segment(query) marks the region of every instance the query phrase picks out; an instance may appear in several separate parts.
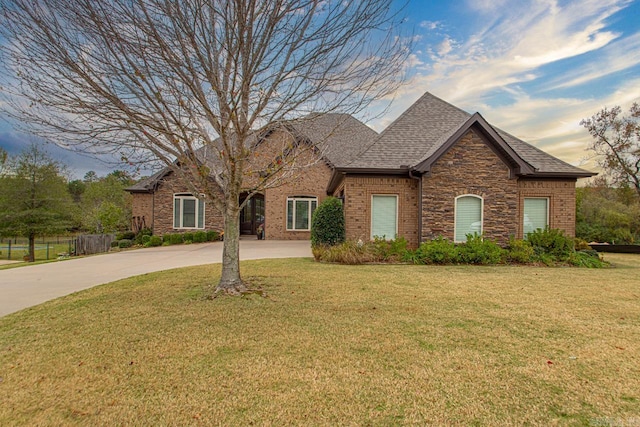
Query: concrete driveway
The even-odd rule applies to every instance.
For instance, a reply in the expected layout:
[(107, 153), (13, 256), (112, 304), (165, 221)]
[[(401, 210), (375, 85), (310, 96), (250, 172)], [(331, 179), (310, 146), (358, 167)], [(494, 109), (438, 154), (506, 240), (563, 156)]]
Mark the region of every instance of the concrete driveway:
[[(40, 303), (98, 285), (129, 277), (152, 272), (182, 267), (218, 263), (222, 260), (222, 241), (202, 244), (181, 245), (142, 249), (106, 254), (4, 270), (0, 270), (0, 317)], [(240, 240), (240, 260), (275, 258), (312, 257), (310, 241), (288, 241)]]

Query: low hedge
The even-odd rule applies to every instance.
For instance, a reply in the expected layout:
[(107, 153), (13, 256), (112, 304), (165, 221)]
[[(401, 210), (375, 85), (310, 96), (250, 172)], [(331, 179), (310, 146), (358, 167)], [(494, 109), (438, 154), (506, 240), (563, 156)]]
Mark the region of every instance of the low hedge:
[(407, 242), (403, 239), (389, 240), (376, 239), (370, 242), (350, 241), (335, 245), (311, 245), (315, 260), (342, 264), (387, 263), (404, 262), (416, 264), (466, 264), (493, 265), (509, 263), (547, 265), (568, 265), (593, 268), (605, 267), (609, 264), (604, 262), (595, 251), (585, 250), (575, 251), (573, 239), (568, 238), (556, 230), (540, 230), (531, 239), (521, 240), (511, 239), (507, 248), (502, 248), (496, 243), (477, 234), (468, 235), (465, 243), (457, 244), (441, 237), (423, 243), (415, 250), (407, 249)]

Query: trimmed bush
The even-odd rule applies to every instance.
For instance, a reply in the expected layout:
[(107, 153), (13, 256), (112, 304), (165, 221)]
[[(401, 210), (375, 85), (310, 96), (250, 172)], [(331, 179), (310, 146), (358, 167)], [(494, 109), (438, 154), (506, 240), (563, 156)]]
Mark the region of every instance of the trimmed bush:
[(128, 239), (120, 239), (118, 242), (118, 247), (122, 249), (125, 248), (130, 248), (132, 245), (132, 240)]
[(188, 243), (186, 242), (193, 243), (194, 239), (194, 234), (190, 232), (187, 232), (182, 234), (183, 243)]
[(311, 236), (311, 240), (312, 246), (321, 245), (336, 245), (345, 242), (345, 222), (342, 202), (338, 199), (334, 197), (328, 197), (317, 207), (312, 217)]
[(422, 243), (416, 251), (416, 255), (413, 261), (422, 264), (450, 264), (458, 262), (458, 250), (455, 244), (441, 237)]
[(161, 237), (159, 236), (150, 236), (150, 238), (148, 242), (149, 244), (149, 246), (154, 247), (161, 246), (163, 243), (163, 241)]
[(143, 235), (142, 234), (141, 239), (143, 245), (149, 243), (151, 239), (151, 236), (149, 235)]
[(574, 251), (574, 240), (564, 235), (563, 231), (556, 229), (547, 229), (544, 230), (538, 229), (527, 235), (526, 239), (534, 249), (535, 254), (538, 256), (545, 254), (549, 255), (559, 261), (565, 261)]
[(210, 230), (206, 232), (207, 237), (207, 241), (218, 241), (220, 238), (220, 236), (218, 232), (213, 230)]
[(203, 243), (207, 241), (207, 235), (205, 231), (198, 231), (193, 234), (193, 242), (196, 243)]
[(505, 250), (493, 241), (487, 239), (483, 239), (481, 235), (475, 234), (472, 235), (468, 234), (466, 242), (458, 246), (459, 261), (463, 263), (474, 264), (481, 264), (485, 265), (490, 264), (497, 264), (503, 261)]
[(173, 234), (170, 233), (163, 235), (162, 239), (164, 240), (162, 241), (170, 245), (181, 244), (183, 243), (183, 238), (182, 234), (177, 233)]
[(535, 258), (535, 252), (533, 248), (529, 242), (525, 240), (511, 239), (509, 245), (507, 254), (507, 258), (509, 262), (524, 263), (524, 264), (533, 262)]

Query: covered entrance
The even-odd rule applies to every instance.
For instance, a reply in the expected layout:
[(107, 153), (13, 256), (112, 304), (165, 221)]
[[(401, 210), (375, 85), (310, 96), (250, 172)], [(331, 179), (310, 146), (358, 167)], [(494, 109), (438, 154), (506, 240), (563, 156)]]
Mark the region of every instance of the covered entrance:
[[(240, 235), (256, 235), (261, 224), (264, 228), (265, 202), (264, 195), (260, 194), (255, 194), (249, 201), (242, 210), (240, 214)], [(240, 203), (243, 203), (247, 199), (247, 194), (243, 193), (240, 199)]]

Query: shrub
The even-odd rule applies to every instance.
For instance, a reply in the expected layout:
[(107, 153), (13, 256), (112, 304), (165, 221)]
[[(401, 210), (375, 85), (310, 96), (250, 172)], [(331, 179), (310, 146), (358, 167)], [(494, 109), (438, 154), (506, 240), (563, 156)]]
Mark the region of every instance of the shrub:
[(601, 259), (599, 255), (596, 251), (592, 250), (583, 250), (581, 251), (577, 251), (571, 254), (568, 259), (568, 262), (572, 265), (580, 267), (595, 268), (601, 268), (609, 266), (609, 264)]
[(127, 231), (125, 232), (124, 232), (116, 234), (116, 240), (123, 240), (123, 239), (127, 240), (131, 240), (135, 239), (136, 234), (132, 231)]
[(526, 239), (532, 246), (536, 255), (547, 254), (559, 261), (565, 261), (574, 251), (574, 240), (564, 235), (563, 231), (556, 229), (547, 229), (544, 230), (538, 229), (527, 235)]
[(149, 240), (144, 238), (152, 235), (152, 230), (149, 228), (143, 228), (137, 233), (133, 239), (136, 245), (137, 244), (144, 244), (148, 242), (148, 241)]
[(183, 243), (183, 235), (178, 233), (173, 234), (169, 233), (164, 235), (163, 236), (163, 242), (165, 242), (170, 245), (181, 244)]
[(187, 232), (182, 234), (182, 238), (184, 243), (190, 242), (188, 243), (193, 243), (194, 238), (194, 234), (190, 232)]
[(118, 242), (118, 247), (122, 249), (123, 248), (128, 248), (132, 246), (132, 240), (128, 239), (120, 239)]
[(458, 246), (458, 253), (460, 262), (471, 264), (497, 264), (503, 261), (503, 257), (506, 252), (499, 245), (492, 241), (487, 239), (483, 239), (481, 235), (474, 233), (473, 235), (469, 234), (466, 242)]
[(365, 249), (371, 256), (373, 262), (401, 261), (406, 255), (408, 242), (402, 237), (392, 240), (386, 240), (376, 237), (375, 237), (374, 241), (365, 244)]
[(454, 243), (447, 240), (441, 237), (436, 238), (436, 239), (422, 243), (416, 251), (415, 261), (418, 263), (427, 264), (450, 264), (458, 262), (458, 250)]
[(141, 238), (141, 242), (142, 244), (146, 244), (151, 240), (151, 236), (149, 235), (142, 235)]
[(119, 243), (119, 241), (117, 240), (113, 240), (110, 245), (113, 248), (118, 247)]
[(507, 255), (508, 262), (525, 263), (530, 263), (534, 261), (535, 257), (535, 252), (529, 241), (516, 239), (510, 239)]
[(207, 235), (205, 231), (198, 231), (194, 233), (193, 234), (193, 242), (196, 243), (203, 243), (207, 241)]
[(585, 250), (591, 250), (591, 248), (586, 240), (581, 239), (576, 237), (574, 240), (574, 246), (576, 251)]
[(327, 245), (317, 244), (312, 246), (312, 251), (314, 258), (318, 261), (330, 262), (351, 265), (356, 265), (371, 262), (371, 256), (367, 253), (366, 244), (361, 242), (346, 241), (336, 245)]
[(311, 240), (312, 246), (319, 245), (336, 245), (345, 242), (345, 222), (342, 202), (338, 199), (334, 197), (328, 197), (317, 207), (312, 217), (311, 234)]
[(215, 241), (219, 240), (220, 236), (218, 232), (213, 230), (206, 231), (207, 241)]
[(150, 236), (150, 238), (148, 242), (150, 244), (148, 245), (154, 247), (161, 246), (163, 243), (163, 241), (161, 237), (159, 236)]

